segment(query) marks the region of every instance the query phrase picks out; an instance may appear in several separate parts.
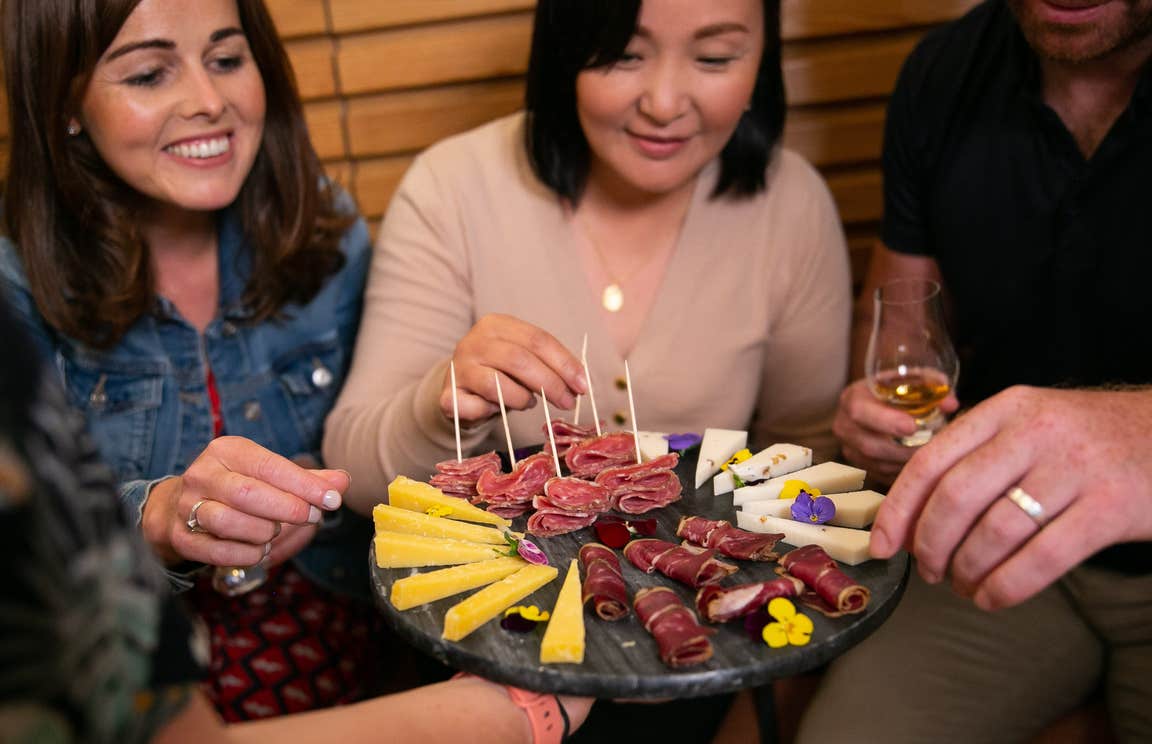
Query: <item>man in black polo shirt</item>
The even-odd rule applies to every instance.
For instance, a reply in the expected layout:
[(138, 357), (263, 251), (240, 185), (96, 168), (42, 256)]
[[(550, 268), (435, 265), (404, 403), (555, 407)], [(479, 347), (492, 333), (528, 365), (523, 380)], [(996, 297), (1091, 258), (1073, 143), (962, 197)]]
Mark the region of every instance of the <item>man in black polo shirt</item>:
[[(873, 637), (833, 665), (803, 724), (801, 741), (1018, 741), (1027, 739), (1102, 685), (1119, 738), (1152, 741), (1152, 545), (1135, 541), (1152, 539), (1152, 343), (1152, 8), (1152, 0), (988, 0), (958, 21), (930, 34), (908, 60), (890, 104), (885, 147), (885, 222), (860, 303), (854, 356), (858, 378), (871, 318), (872, 289), (895, 277), (927, 277), (943, 283), (962, 360), (959, 390), (945, 408), (974, 406), (920, 450), (896, 482), (874, 528), (873, 554), (887, 556), (903, 544), (916, 553), (921, 581), (914, 576), (901, 607)], [(861, 379), (845, 390), (836, 424), (846, 457), (882, 478), (894, 478), (914, 453), (892, 439), (913, 430), (911, 416), (878, 403)]]

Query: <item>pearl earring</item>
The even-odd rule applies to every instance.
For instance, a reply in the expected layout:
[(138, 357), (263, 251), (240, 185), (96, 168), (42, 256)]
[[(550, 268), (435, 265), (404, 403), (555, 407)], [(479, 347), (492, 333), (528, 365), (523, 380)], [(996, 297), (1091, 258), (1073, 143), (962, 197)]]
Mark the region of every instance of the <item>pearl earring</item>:
[(68, 124), (66, 131), (68, 135), (74, 137), (80, 133), (81, 129), (80, 125), (76, 122), (72, 122)]

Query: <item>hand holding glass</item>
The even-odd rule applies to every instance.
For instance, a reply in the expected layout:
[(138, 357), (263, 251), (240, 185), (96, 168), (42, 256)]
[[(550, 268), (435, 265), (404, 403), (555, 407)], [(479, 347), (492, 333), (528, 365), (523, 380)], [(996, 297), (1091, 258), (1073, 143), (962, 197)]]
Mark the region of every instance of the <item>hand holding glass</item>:
[(916, 420), (917, 432), (897, 439), (900, 443), (914, 448), (928, 442), (946, 422), (938, 407), (954, 388), (958, 377), (959, 362), (943, 321), (939, 284), (931, 280), (900, 279), (878, 288), (875, 293), (873, 325), (865, 362), (865, 372), (872, 394), (883, 402), (907, 412)]

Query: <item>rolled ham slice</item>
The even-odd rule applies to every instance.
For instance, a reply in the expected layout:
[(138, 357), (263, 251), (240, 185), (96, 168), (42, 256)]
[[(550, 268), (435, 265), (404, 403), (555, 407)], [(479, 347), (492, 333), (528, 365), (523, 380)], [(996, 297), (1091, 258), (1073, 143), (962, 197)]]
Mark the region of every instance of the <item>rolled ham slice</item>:
[(608, 488), (611, 493), (616, 509), (629, 514), (641, 514), (674, 502), (681, 497), (682, 486), (678, 477), (673, 470), (679, 462), (679, 453), (672, 452), (643, 463), (612, 467), (602, 470), (595, 478), (596, 482)]
[(722, 623), (764, 608), (769, 600), (779, 597), (798, 597), (805, 588), (803, 582), (795, 577), (785, 576), (773, 580), (725, 587), (713, 585), (703, 587), (697, 592), (696, 605), (699, 615), (709, 622)]
[(774, 551), (775, 544), (784, 538), (784, 534), (768, 533), (756, 533), (738, 528), (723, 520), (709, 520), (695, 516), (686, 516), (681, 518), (675, 534), (689, 543), (708, 548), (714, 548), (722, 554), (737, 559), (759, 561), (776, 561), (780, 555)]
[[(564, 456), (572, 446), (582, 441), (596, 436), (596, 428), (594, 424), (586, 426), (579, 426), (561, 419), (552, 419), (552, 435), (557, 451), (558, 456)], [(544, 441), (549, 441), (547, 424), (541, 428), (545, 436)]]
[(500, 458), (494, 451), (459, 461), (448, 460), (435, 464), (436, 472), (429, 480), (430, 484), (441, 490), (445, 494), (467, 499), (474, 504), (477, 500), (476, 484), (482, 473), (489, 471), (498, 474), (501, 468)]
[(531, 534), (541, 537), (550, 537), (569, 533), (589, 526), (595, 522), (600, 513), (593, 511), (578, 511), (559, 507), (544, 495), (533, 497), (532, 505), (536, 510), (529, 518), (527, 524), (527, 531)]
[(633, 604), (642, 625), (656, 640), (662, 661), (669, 667), (678, 668), (703, 663), (712, 657), (713, 649), (709, 638), (716, 630), (700, 625), (694, 614), (672, 590), (666, 587), (651, 587), (638, 590)]
[(864, 611), (870, 599), (870, 591), (842, 572), (834, 559), (830, 557), (821, 546), (809, 545), (791, 551), (780, 558), (781, 570), (803, 581), (812, 590), (801, 597), (801, 602), (832, 618)]
[(582, 600), (586, 605), (591, 599), (596, 615), (607, 621), (615, 621), (626, 617), (630, 611), (627, 591), (619, 561), (614, 551), (601, 543), (589, 543), (581, 546), (578, 556), (585, 578), (582, 589)]
[(635, 462), (636, 458), (633, 434), (626, 432), (615, 432), (585, 439), (571, 446), (564, 455), (564, 460), (572, 476), (584, 478), (593, 478), (606, 468)]
[(714, 556), (716, 551), (708, 549), (695, 549), (656, 539), (642, 539), (632, 541), (624, 547), (624, 555), (634, 566), (647, 573), (659, 571), (666, 576), (696, 588), (716, 583), (738, 570), (737, 566), (717, 560)]

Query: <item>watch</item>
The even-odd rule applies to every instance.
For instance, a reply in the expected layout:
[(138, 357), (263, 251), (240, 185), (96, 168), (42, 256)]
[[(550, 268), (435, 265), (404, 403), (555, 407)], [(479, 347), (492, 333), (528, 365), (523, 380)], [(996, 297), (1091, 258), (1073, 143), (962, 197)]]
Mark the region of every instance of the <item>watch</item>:
[[(508, 685), (504, 685), (511, 701), (525, 712), (529, 720), (534, 744), (559, 744), (567, 738), (569, 731), (569, 722), (566, 712), (555, 695), (535, 692)], [(475, 676), (466, 672), (458, 672), (452, 679)]]

